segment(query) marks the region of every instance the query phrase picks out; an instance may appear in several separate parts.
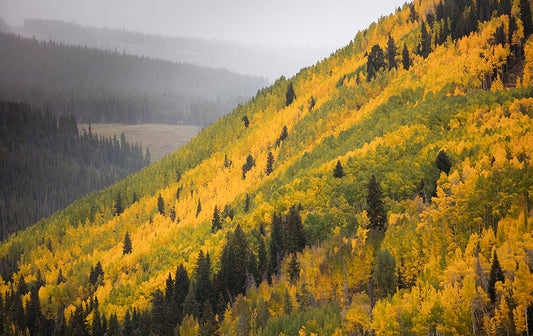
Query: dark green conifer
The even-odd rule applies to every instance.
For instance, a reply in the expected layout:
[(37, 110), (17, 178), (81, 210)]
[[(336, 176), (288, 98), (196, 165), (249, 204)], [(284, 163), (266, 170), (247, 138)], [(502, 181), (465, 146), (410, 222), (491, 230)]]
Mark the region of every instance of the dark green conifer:
[(340, 161), (341, 160), (338, 160), (333, 172), (333, 176), (336, 178), (341, 178), (345, 175), (344, 172), (342, 165)]
[(490, 272), (489, 276), (488, 287), (487, 291), (490, 299), (492, 303), (495, 303), (496, 299), (496, 292), (495, 285), (497, 281), (505, 282), (505, 278), (498, 259), (496, 251), (494, 251), (492, 263)]
[(165, 211), (165, 207), (163, 197), (162, 199), (161, 193), (159, 193), (158, 202), (158, 210), (161, 215), (164, 215)]
[(524, 30), (524, 38), (527, 39), (532, 32), (533, 34), (533, 28), (532, 15), (530, 5), (530, 1), (526, 0), (520, 0), (519, 3), (520, 14), (520, 18), (523, 24)]
[(245, 199), (244, 210), (243, 208), (244, 213), (248, 213), (250, 209), (250, 198), (248, 194), (246, 194)]
[(265, 172), (267, 176), (271, 174), (273, 171), (274, 156), (273, 155), (271, 151), (270, 150), (267, 156), (267, 161), (266, 168)]
[(196, 214), (196, 216), (197, 218), (200, 213), (202, 209), (201, 205), (201, 201), (199, 198), (198, 200)]
[(258, 273), (260, 277), (261, 280), (265, 279), (267, 275), (268, 265), (268, 257), (264, 238), (261, 236), (259, 244), (258, 253)]
[(294, 254), (302, 251), (306, 244), (306, 239), (302, 221), (297, 207), (293, 205), (290, 209), (288, 214), (286, 218), (284, 230), (284, 249), (285, 253), (290, 253)]
[(297, 282), (295, 281), (298, 280), (300, 272), (300, 265), (298, 261), (297, 260), (296, 255), (294, 252), (291, 256), (289, 261), (287, 265), (287, 271), (289, 275), (291, 283)]
[(396, 68), (396, 47), (394, 39), (393, 39), (390, 35), (387, 43), (386, 54), (388, 68), (390, 71), (392, 68)]
[(286, 92), (286, 106), (290, 106), (296, 97), (293, 87), (293, 86), (292, 82), (289, 82)]
[(194, 297), (196, 302), (204, 302), (207, 300), (213, 300), (213, 286), (211, 278), (211, 264), (210, 260), (209, 253), (204, 254), (203, 251), (200, 251), (197, 260), (194, 272), (196, 277), (196, 283)]
[(42, 318), (40, 302), (39, 295), (39, 286), (34, 286), (30, 291), (30, 299), (26, 305), (26, 322), (30, 335), (39, 335), (39, 327), (41, 323)]
[(405, 70), (409, 70), (410, 66), (410, 59), (409, 52), (407, 48), (405, 42), (404, 45), (402, 53), (402, 65)]
[(124, 239), (123, 244), (123, 253), (124, 255), (128, 254), (132, 252), (132, 243), (129, 234), (129, 232), (127, 232)]
[(114, 208), (114, 212), (116, 216), (119, 216), (122, 212), (123, 214), (124, 209), (122, 203), (121, 197), (121, 193), (119, 191), (118, 193), (115, 201)]
[(180, 264), (176, 269), (174, 289), (174, 299), (176, 308), (176, 312), (175, 318), (176, 322), (180, 322), (183, 317), (183, 304), (187, 295), (189, 291), (190, 285), (190, 281), (188, 276), (187, 271), (183, 265), (184, 264)]
[(168, 277), (166, 281), (165, 292), (165, 301), (168, 302), (172, 301), (173, 300), (174, 290), (174, 281), (170, 272), (169, 271)]
[(383, 50), (380, 46), (376, 44), (371, 49), (367, 56), (367, 81), (369, 81), (376, 76), (378, 71), (386, 66), (385, 61)]
[(246, 115), (242, 117), (242, 120), (244, 124), (245, 128), (248, 128), (250, 123), (248, 118)]
[(441, 171), (447, 174), (449, 174), (452, 165), (450, 160), (445, 151), (441, 150), (438, 155), (435, 163), (437, 168)]
[(429, 55), (431, 51), (431, 36), (429, 35), (424, 21), (422, 21), (421, 34), (421, 38), (420, 36), (421, 41), (420, 44), (421, 48), (420, 53), (423, 58), (427, 58)]
[(214, 232), (215, 232), (222, 228), (222, 223), (221, 219), (220, 214), (216, 205), (215, 206), (212, 220), (212, 224), (211, 231)]
[(375, 229), (384, 229), (386, 220), (386, 217), (383, 205), (381, 187), (379, 183), (373, 174), (367, 186), (367, 197), (368, 215), (370, 223), (370, 228)]
[(268, 273), (269, 277), (274, 274), (278, 274), (280, 270), (281, 261), (283, 257), (283, 225), (281, 215), (274, 213), (272, 217), (271, 226), (271, 239), (269, 249), (270, 247), (270, 258), (269, 269)]

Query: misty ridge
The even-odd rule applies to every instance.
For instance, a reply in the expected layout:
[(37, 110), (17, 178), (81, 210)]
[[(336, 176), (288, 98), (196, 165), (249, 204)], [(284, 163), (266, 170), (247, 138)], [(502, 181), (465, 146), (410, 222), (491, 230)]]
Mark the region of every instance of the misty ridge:
[(79, 122), (128, 123), (173, 123), (206, 126), (235, 107), (239, 103), (246, 101), (260, 89), (267, 85), (267, 79), (236, 74), (227, 70), (203, 67), (191, 64), (177, 63), (166, 60), (156, 60), (141, 56), (129, 55), (124, 52), (104, 50), (88, 47), (66, 45), (62, 42), (40, 41), (35, 38), (28, 39), (12, 34), (0, 34), (0, 100), (24, 102), (44, 111), (50, 110), (59, 115), (74, 115)]
[(242, 43), (173, 36), (167, 36), (141, 33), (117, 29), (103, 28), (98, 28), (60, 21), (40, 19), (28, 19), (20, 26), (10, 26), (0, 23), (0, 30), (12, 32), (27, 37), (33, 37), (45, 41), (52, 40), (67, 44), (84, 46), (120, 52), (157, 59), (162, 59), (224, 69), (243, 74), (268, 78), (271, 82), (283, 75), (289, 78), (302, 68), (308, 66), (329, 55), (331, 51), (327, 48), (309, 47), (283, 47), (260, 45), (247, 45)]

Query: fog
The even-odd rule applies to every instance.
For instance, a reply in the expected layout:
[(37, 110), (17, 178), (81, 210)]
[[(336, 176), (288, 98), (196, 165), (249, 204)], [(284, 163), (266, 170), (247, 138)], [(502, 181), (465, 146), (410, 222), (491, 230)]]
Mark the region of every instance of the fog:
[(403, 4), (405, 0), (383, 0), (371, 1), (349, 0), (228, 0), (224, 1), (208, 0), (88, 0), (0, 0), (0, 15), (10, 24), (21, 24), (24, 19), (33, 18), (53, 19), (100, 27), (118, 28), (147, 33), (221, 40), (262, 45), (302, 47), (325, 47), (334, 50), (348, 43), (355, 35), (358, 30), (363, 29), (382, 15), (387, 15)]

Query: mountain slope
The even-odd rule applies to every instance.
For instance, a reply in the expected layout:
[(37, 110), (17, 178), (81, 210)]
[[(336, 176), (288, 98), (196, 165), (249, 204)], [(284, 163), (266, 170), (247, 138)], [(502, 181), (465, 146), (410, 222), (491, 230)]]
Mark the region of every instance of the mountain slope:
[(35, 39), (24, 39), (14, 35), (0, 34), (0, 46), (2, 50), (0, 57), (0, 97), (6, 100), (27, 102), (33, 106), (47, 108), (59, 114), (74, 114), (80, 122), (133, 123), (159, 122), (172, 123), (186, 123), (204, 126), (217, 119), (238, 103), (245, 100), (266, 84), (264, 79), (236, 74), (222, 69), (204, 68), (189, 64), (179, 64), (168, 61), (156, 60), (114, 52), (65, 45), (53, 42), (40, 42)]
[[(48, 280), (39, 292), (46, 318), (56, 318), (56, 309), (66, 306), (65, 316), (81, 309), (90, 321), (94, 321), (92, 298), (97, 296), (100, 310), (107, 316), (116, 313), (126, 329), (132, 308), (152, 314), (136, 318), (137, 328), (165, 335), (177, 330), (217, 328), (221, 335), (254, 332), (265, 335), (315, 333), (319, 334), (414, 333), (498, 334), (505, 330), (512, 334), (524, 329), (533, 298), (527, 284), (532, 277), (531, 200), (533, 196), (532, 143), (532, 93), (533, 41), (525, 35), (528, 25), (521, 22), (525, 5), (508, 6), (501, 0), (494, 10), (478, 8), (472, 2), (446, 1), (442, 10), (434, 1), (416, 1), (359, 33), (350, 45), (289, 80), (282, 78), (212, 125), (172, 155), (105, 190), (93, 194), (3, 243), (0, 252), (6, 259), (18, 257), (20, 267), (12, 282), (35, 281), (38, 269)], [(177, 326), (172, 315), (173, 272), (181, 262), (193, 281)], [(501, 79), (509, 62), (523, 62), (525, 71), (516, 88), (505, 88)], [(118, 216), (113, 216), (113, 197), (119, 192), (128, 196), (134, 191), (143, 197)], [(303, 224), (306, 249), (293, 239), (278, 240), (279, 224), (286, 237), (300, 237), (299, 219)], [(89, 274), (99, 262), (104, 272), (101, 283), (91, 284)], [(229, 272), (237, 280), (246, 275), (246, 289), (226, 283)], [(390, 35), (399, 49), (385, 62)], [(228, 272), (227, 260), (234, 260), (247, 271)], [(252, 252), (235, 247), (234, 237), (242, 237)], [(268, 265), (261, 261), (263, 239), (269, 247)], [(126, 234), (132, 239), (132, 253), (125, 253), (123, 242)], [(404, 67), (401, 51), (405, 43), (410, 56)], [(344, 177), (333, 177), (335, 165), (343, 166)], [(274, 159), (272, 172), (266, 170), (269, 151)], [(61, 269), (67, 282), (55, 282)], [(204, 297), (207, 287), (219, 297)], [(477, 25), (467, 25), (474, 12)], [(50, 237), (50, 246), (40, 243)]]

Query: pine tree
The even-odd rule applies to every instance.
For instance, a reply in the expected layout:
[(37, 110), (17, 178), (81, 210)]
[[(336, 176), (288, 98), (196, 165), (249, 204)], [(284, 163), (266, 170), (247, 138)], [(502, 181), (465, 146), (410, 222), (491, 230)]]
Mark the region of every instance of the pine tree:
[(283, 257), (283, 225), (282, 221), (281, 216), (274, 213), (272, 217), (271, 226), (271, 239), (269, 248), (270, 250), (269, 277), (274, 274), (279, 273), (280, 269), (281, 261)]
[(431, 37), (426, 29), (426, 26), (424, 21), (422, 21), (421, 34), (421, 38), (420, 36), (421, 41), (420, 44), (421, 48), (420, 53), (423, 58), (427, 58), (429, 55), (431, 51)]
[(530, 1), (526, 0), (520, 0), (519, 3), (520, 14), (520, 18), (523, 24), (524, 30), (524, 38), (527, 39), (530, 34), (533, 33), (533, 28), (532, 15), (530, 5)]
[(124, 209), (122, 203), (121, 197), (121, 193), (119, 191), (118, 193), (115, 201), (114, 208), (114, 212), (116, 216), (119, 216), (122, 212), (123, 214)]
[(196, 302), (204, 302), (207, 300), (213, 300), (213, 286), (211, 278), (211, 265), (210, 258), (208, 253), (204, 256), (203, 251), (200, 251), (197, 260), (195, 269), (196, 283), (194, 297)]
[(168, 302), (172, 301), (173, 300), (174, 290), (174, 281), (170, 272), (169, 271), (168, 277), (165, 284), (166, 284), (165, 289), (165, 301)]
[(213, 232), (215, 232), (222, 228), (222, 224), (219, 212), (217, 206), (215, 205), (212, 221), (212, 225), (211, 230)]
[(92, 335), (94, 336), (103, 336), (105, 331), (103, 328), (102, 323), (100, 316), (98, 299), (95, 295), (94, 302), (93, 313), (92, 326), (91, 324)]
[(405, 70), (409, 70), (410, 66), (410, 59), (409, 52), (407, 48), (405, 42), (404, 45), (402, 53), (402, 65)]
[(207, 300), (203, 303), (203, 308), (200, 320), (200, 327), (199, 325), (200, 336), (211, 336), (216, 334), (216, 329), (215, 316), (213, 312), (211, 301)]
[(385, 67), (385, 60), (382, 48), (377, 44), (372, 47), (370, 52), (367, 56), (367, 82), (374, 78), (379, 70)]
[(41, 311), (39, 295), (39, 286), (34, 286), (30, 291), (30, 299), (27, 303), (26, 308), (26, 322), (30, 335), (38, 335), (40, 322), (42, 318)]
[(448, 175), (450, 171), (452, 165), (450, 160), (445, 151), (441, 150), (438, 155), (435, 162), (436, 166), (440, 171), (444, 172)]
[(246, 173), (252, 169), (255, 165), (255, 161), (252, 155), (250, 154), (249, 154), (246, 159), (246, 161), (244, 165), (242, 167), (242, 179), (244, 180), (246, 177)]
[(269, 151), (267, 158), (267, 162), (265, 172), (268, 177), (273, 171), (274, 156), (273, 155), (271, 151)]
[(86, 320), (85, 313), (83, 308), (80, 304), (80, 306), (76, 306), (75, 310), (72, 315), (69, 321), (70, 334), (75, 335), (89, 335), (88, 329), (88, 323)]
[(495, 303), (496, 299), (496, 294), (495, 285), (497, 281), (499, 281), (504, 282), (505, 278), (498, 259), (496, 251), (494, 251), (491, 269), (490, 272), (487, 291), (490, 299), (492, 303)]
[(300, 265), (298, 261), (297, 260), (296, 255), (294, 252), (291, 256), (290, 260), (287, 265), (287, 271), (289, 275), (291, 283), (294, 283), (299, 278), (300, 270)]
[(297, 208), (293, 205), (290, 209), (288, 214), (286, 218), (284, 230), (284, 251), (287, 253), (292, 253), (294, 254), (302, 251), (306, 244), (306, 240), (305, 233), (303, 229), (302, 221)]
[(128, 254), (132, 252), (132, 243), (130, 237), (129, 232), (127, 232), (124, 239), (123, 244), (123, 253), (124, 255)]
[(296, 97), (293, 87), (293, 86), (292, 82), (289, 82), (286, 92), (286, 106), (290, 106)]
[(396, 67), (396, 47), (394, 39), (393, 39), (390, 35), (387, 43), (386, 54), (386, 56), (389, 70)]
[(196, 214), (196, 216), (197, 218), (200, 213), (202, 209), (201, 205), (201, 201), (199, 198), (198, 200)]
[(66, 280), (62, 273), (62, 269), (60, 268), (58, 272), (58, 276), (56, 282), (57, 285), (61, 285), (59, 284), (66, 282)]
[(370, 228), (375, 229), (384, 229), (385, 225), (386, 217), (383, 205), (381, 187), (379, 183), (376, 179), (373, 174), (368, 184), (367, 189), (367, 195), (368, 215), (370, 222)]
[(183, 265), (184, 264), (180, 264), (176, 269), (174, 291), (174, 299), (176, 308), (175, 317), (175, 322), (179, 323), (183, 317), (183, 304), (188, 293), (190, 288), (190, 281), (188, 276), (187, 271)]
[(344, 172), (342, 165), (340, 161), (341, 160), (338, 160), (333, 172), (334, 179), (335, 178), (341, 178), (345, 175)]
[(247, 127), (248, 129), (250, 122), (247, 116), (246, 115), (242, 117), (242, 120), (246, 129)]
[(122, 336), (133, 336), (134, 334), (134, 327), (133, 323), (129, 309), (125, 311), (127, 312), (126, 313), (124, 319), (123, 325), (123, 329)]
[(259, 243), (258, 254), (258, 273), (261, 279), (261, 280), (266, 278), (267, 274), (268, 266), (268, 259), (266, 247), (264, 237), (263, 239), (262, 235)]
[(165, 207), (163, 197), (162, 199), (161, 193), (159, 193), (158, 202), (158, 210), (161, 215), (164, 215), (165, 211)]
[(250, 209), (250, 198), (248, 194), (246, 194), (245, 199), (244, 210), (243, 208), (244, 213), (248, 213)]

